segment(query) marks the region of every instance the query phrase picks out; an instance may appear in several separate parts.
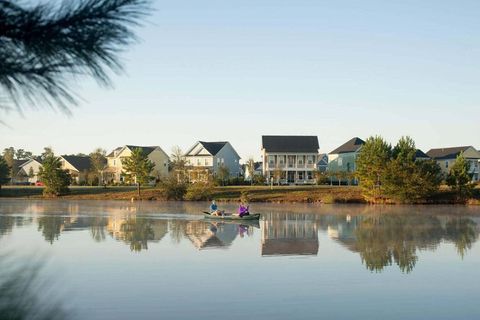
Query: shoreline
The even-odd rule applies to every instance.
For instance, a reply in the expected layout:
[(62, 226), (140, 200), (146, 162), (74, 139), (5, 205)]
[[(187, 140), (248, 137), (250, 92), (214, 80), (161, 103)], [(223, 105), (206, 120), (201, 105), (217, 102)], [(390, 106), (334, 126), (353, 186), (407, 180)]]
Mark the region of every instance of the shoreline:
[[(397, 203), (390, 201), (380, 201), (376, 203), (369, 203), (364, 199), (358, 186), (275, 186), (271, 188), (267, 186), (227, 186), (214, 188), (207, 198), (222, 202), (237, 202), (246, 195), (250, 203), (307, 203), (330, 204), (399, 205), (480, 205), (480, 189), (476, 188), (474, 196), (464, 203), (457, 202), (451, 191), (441, 190), (433, 197), (426, 201), (420, 201), (413, 203)], [(154, 187), (148, 187), (141, 190), (141, 196), (139, 200), (134, 187), (101, 187), (87, 187), (75, 186), (70, 188), (71, 193), (56, 197), (46, 197), (42, 196), (43, 187), (16, 187), (4, 186), (0, 191), (0, 199), (50, 200), (98, 200), (143, 201), (172, 201), (187, 202), (208, 201), (204, 198), (197, 200), (174, 200), (166, 199), (162, 189)]]

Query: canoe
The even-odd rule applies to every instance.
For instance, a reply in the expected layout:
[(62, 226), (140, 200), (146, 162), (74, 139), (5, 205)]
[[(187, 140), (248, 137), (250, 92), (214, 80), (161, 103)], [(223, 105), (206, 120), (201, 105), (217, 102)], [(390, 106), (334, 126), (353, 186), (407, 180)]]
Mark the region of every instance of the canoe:
[(239, 215), (234, 215), (230, 213), (225, 213), (225, 215), (221, 216), (212, 216), (209, 212), (203, 211), (204, 215), (205, 218), (219, 220), (234, 220), (238, 221), (245, 220), (259, 220), (260, 216), (260, 214), (251, 214), (241, 217), (237, 216)]

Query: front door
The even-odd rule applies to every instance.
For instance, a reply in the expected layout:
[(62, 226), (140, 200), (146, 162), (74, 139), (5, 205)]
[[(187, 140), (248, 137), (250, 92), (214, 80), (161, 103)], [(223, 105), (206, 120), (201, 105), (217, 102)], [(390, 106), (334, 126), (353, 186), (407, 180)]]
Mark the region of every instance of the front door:
[(295, 183), (295, 172), (293, 171), (288, 171), (287, 176), (287, 182), (290, 183)]

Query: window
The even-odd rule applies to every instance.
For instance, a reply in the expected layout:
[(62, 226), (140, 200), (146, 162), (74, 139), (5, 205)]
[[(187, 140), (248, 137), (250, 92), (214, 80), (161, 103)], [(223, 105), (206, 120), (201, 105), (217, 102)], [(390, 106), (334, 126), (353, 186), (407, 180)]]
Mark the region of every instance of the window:
[(298, 174), (298, 178), (299, 180), (303, 180), (304, 178), (304, 172), (303, 171), (299, 171)]
[(280, 156), (279, 159), (279, 163), (280, 165), (284, 165), (285, 163), (285, 156)]
[(208, 166), (208, 159), (204, 159), (204, 165), (207, 166)]
[(197, 165), (201, 165), (200, 159), (197, 159)]
[(343, 166), (343, 158), (339, 157), (338, 160), (338, 166)]
[(313, 175), (312, 171), (308, 171), (307, 174), (307, 179), (311, 180), (312, 178), (313, 180)]
[(274, 166), (275, 164), (275, 158), (274, 156), (270, 156), (269, 155), (268, 160), (270, 166)]
[(445, 166), (447, 169), (449, 164), (448, 161), (445, 161)]
[(307, 160), (308, 164), (313, 164), (314, 160), (314, 156), (310, 155), (307, 157)]
[(116, 163), (116, 160), (113, 160), (113, 164), (115, 167)]
[(303, 165), (304, 163), (304, 158), (305, 157), (302, 156), (298, 157), (298, 163), (299, 165)]

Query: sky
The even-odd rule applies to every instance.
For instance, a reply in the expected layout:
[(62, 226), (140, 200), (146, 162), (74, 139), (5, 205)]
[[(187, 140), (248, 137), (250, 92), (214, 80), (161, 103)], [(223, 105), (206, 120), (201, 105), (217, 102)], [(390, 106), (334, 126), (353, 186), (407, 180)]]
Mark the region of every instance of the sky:
[(155, 9), (138, 32), (141, 41), (121, 55), (126, 73), (112, 76), (114, 88), (105, 88), (88, 79), (71, 84), (82, 99), (80, 106), (72, 108), (72, 116), (47, 108), (28, 109), (21, 115), (13, 111), (4, 116), (8, 125), (0, 125), (0, 148), (12, 146), (40, 153), (44, 146), (52, 146), (57, 154), (89, 153), (98, 146), (109, 151), (124, 144), (143, 145), (158, 145), (168, 153), (175, 144), (185, 151), (197, 141), (230, 141), (244, 161), (251, 156), (260, 159), (261, 135), (318, 135), (321, 153), (330, 151), (355, 136), (363, 138), (373, 135), (380, 135), (393, 144), (403, 135), (410, 135), (423, 151), (438, 147), (470, 145), (480, 149), (480, 0), (405, 0), (401, 1), (367, 0), (224, 1), (198, 0), (154, 1)]

